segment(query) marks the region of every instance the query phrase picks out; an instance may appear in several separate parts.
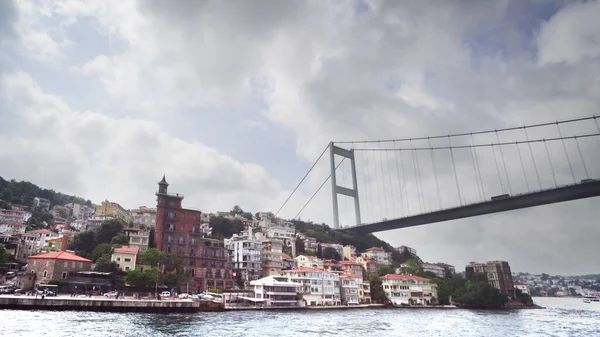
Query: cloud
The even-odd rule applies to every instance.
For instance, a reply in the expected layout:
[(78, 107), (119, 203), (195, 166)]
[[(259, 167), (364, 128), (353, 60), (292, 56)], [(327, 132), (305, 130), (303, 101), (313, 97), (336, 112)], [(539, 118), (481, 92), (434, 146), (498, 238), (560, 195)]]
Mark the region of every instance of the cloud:
[[(255, 2), (235, 5), (214, 1), (144, 1), (88, 2), (61, 0), (35, 13), (50, 13), (53, 21), (32, 21), (31, 27), (47, 27), (53, 41), (71, 41), (76, 24), (96, 30), (110, 45), (82, 62), (66, 63), (86, 86), (101, 85), (104, 91), (96, 99), (105, 101), (107, 106), (75, 110), (67, 88), (59, 98), (30, 83), (37, 75), (10, 74), (11, 102), (17, 106), (18, 125), (14, 134), (1, 136), (16, 147), (10, 154), (25, 156), (10, 167), (37, 177), (40, 169), (30, 164), (36, 157), (20, 154), (29, 148), (46, 162), (67, 164), (72, 171), (56, 170), (44, 182), (97, 198), (114, 197), (114, 191), (126, 186), (118, 196), (123, 202), (145, 200), (154, 193), (148, 183), (164, 172), (203, 210), (238, 203), (245, 207), (277, 209), (296, 181), (274, 181), (275, 171), (309, 166), (330, 141), (419, 137), (506, 127), (597, 114), (600, 103), (597, 9), (599, 2), (523, 1), (470, 2), (392, 1), (337, 2), (331, 1)], [(550, 145), (551, 167), (542, 143), (532, 145), (535, 157), (531, 157), (528, 146), (467, 150), (426, 152), (356, 152), (363, 222), (434, 209), (470, 202), (508, 192), (516, 193), (539, 187), (534, 164), (535, 159), (542, 187), (553, 186), (553, 175), (560, 184), (572, 182), (571, 169), (560, 142)], [(472, 260), (507, 258), (516, 270), (576, 273), (586, 271), (598, 249), (583, 233), (597, 234), (590, 219), (598, 218), (593, 199), (379, 234), (393, 244), (415, 246), (428, 261), (446, 259), (460, 267)], [(577, 181), (585, 176), (577, 146), (582, 149), (590, 176), (599, 177), (598, 144), (595, 138), (565, 143)], [(330, 167), (326, 156), (280, 214), (292, 218), (327, 176)], [(259, 165), (240, 162), (222, 154), (226, 141), (253, 155), (274, 152), (276, 148), (295, 149), (296, 158), (283, 159), (279, 152)], [(331, 222), (330, 186), (326, 186), (300, 215), (318, 222)], [(198, 141), (214, 124), (215, 115), (240, 119), (246, 130), (232, 130), (227, 122), (211, 148)], [(496, 134), (452, 139), (454, 145), (497, 142)], [(560, 126), (564, 135), (597, 131), (592, 123)], [(352, 223), (352, 202), (342, 197), (340, 207), (343, 224)], [(59, 55), (64, 48), (57, 44), (57, 51), (41, 48), (25, 50), (25, 55)], [(531, 139), (557, 136), (555, 126), (531, 131)], [(347, 147), (409, 147), (411, 143), (353, 144)], [(525, 135), (521, 131), (499, 134), (500, 141), (524, 140)], [(337, 178), (348, 187), (350, 167), (344, 162)], [(285, 142), (269, 138), (275, 128), (291, 137)], [(432, 140), (432, 146), (447, 146), (448, 139)], [(266, 147), (258, 147), (252, 139), (267, 138)], [(575, 247), (568, 251), (555, 249), (561, 242)], [(61, 153), (48, 153), (47, 146), (61, 148)], [(427, 141), (414, 141), (412, 146), (429, 146)], [(459, 200), (454, 171), (461, 187)], [(186, 126), (194, 131), (178, 135)], [(404, 175), (397, 163), (402, 158)], [(269, 173), (261, 167), (275, 167)]]

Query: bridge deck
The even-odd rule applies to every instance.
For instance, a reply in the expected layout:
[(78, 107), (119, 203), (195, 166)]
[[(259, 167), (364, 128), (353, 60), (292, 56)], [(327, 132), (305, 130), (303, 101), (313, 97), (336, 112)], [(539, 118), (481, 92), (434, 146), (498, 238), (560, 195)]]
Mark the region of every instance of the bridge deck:
[(447, 209), (432, 212), (374, 223), (358, 225), (354, 227), (334, 229), (340, 231), (348, 231), (360, 233), (370, 233), (434, 223), (488, 214), (544, 205), (600, 196), (600, 180), (593, 180), (587, 182), (528, 193), (519, 194), (502, 199), (493, 200)]

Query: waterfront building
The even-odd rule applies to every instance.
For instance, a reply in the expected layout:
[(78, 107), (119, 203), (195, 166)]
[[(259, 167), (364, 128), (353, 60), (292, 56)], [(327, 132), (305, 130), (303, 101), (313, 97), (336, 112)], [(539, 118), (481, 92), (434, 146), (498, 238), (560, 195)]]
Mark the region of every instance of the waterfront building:
[(297, 268), (297, 264), (295, 260), (291, 257), (285, 253), (282, 253), (282, 270), (287, 270)]
[(360, 285), (362, 288), (362, 276), (358, 278), (358, 275), (344, 274), (340, 276), (341, 292), (341, 300), (343, 305), (355, 305), (359, 304), (359, 284), (357, 283), (357, 279), (361, 280), (360, 281)]
[(111, 258), (111, 262), (112, 261), (116, 262), (118, 267), (123, 271), (134, 270), (137, 262), (137, 255), (140, 250), (139, 246), (132, 245), (130, 246), (123, 246), (119, 248), (114, 248)]
[(402, 253), (409, 252), (411, 255), (416, 256), (417, 256), (417, 250), (413, 248), (406, 246), (403, 245), (395, 248), (398, 252), (402, 254)]
[(371, 304), (372, 300), (371, 299), (371, 295), (370, 282), (367, 280), (362, 279), (362, 282), (358, 283), (358, 280), (357, 283), (359, 286), (358, 290), (359, 302), (361, 304)]
[(314, 256), (300, 255), (293, 259), (295, 260), (298, 267), (310, 268), (317, 269), (324, 269), (324, 261)]
[(353, 260), (356, 256), (356, 249), (354, 246), (350, 245), (345, 245), (347, 246), (343, 246), (343, 253), (342, 255), (344, 259), (349, 260)]
[(383, 249), (379, 247), (371, 247), (361, 254), (361, 256), (365, 257), (369, 257), (373, 259), (376, 263), (377, 264), (387, 265), (391, 265), (391, 253), (387, 252)]
[(135, 227), (153, 228), (155, 226), (156, 218), (156, 208), (150, 208), (143, 206), (141, 206), (136, 209), (131, 210), (130, 215), (131, 213), (131, 221)]
[(39, 211), (46, 212), (50, 209), (50, 204), (51, 204), (49, 200), (44, 198), (35, 197), (33, 200), (33, 204), (34, 208), (38, 209)]
[(71, 252), (65, 251), (68, 243), (66, 234), (62, 239), (60, 251), (46, 253), (30, 256), (28, 258), (27, 268), (29, 273), (35, 274), (35, 279), (37, 283), (47, 283), (50, 281), (60, 281), (65, 280), (76, 272), (83, 271), (90, 271), (92, 264), (91, 260), (81, 257)]
[(162, 180), (158, 183), (157, 202), (157, 211), (154, 231), (156, 248), (169, 254), (174, 254), (181, 260), (186, 277), (180, 282), (180, 286), (188, 286), (191, 292), (203, 291), (211, 288), (222, 289), (228, 289), (233, 288), (228, 252), (224, 245), (222, 240), (207, 238), (206, 233), (202, 230), (201, 211), (182, 208), (183, 194), (168, 194), (168, 184), (164, 175)]
[(129, 239), (129, 245), (138, 246), (141, 253), (147, 250), (149, 246), (149, 241), (150, 231), (147, 231), (140, 228), (125, 228), (123, 231)]
[(229, 252), (229, 260), (231, 268), (242, 275), (242, 279), (247, 286), (250, 281), (259, 279), (262, 271), (261, 260), (261, 242), (255, 238), (252, 232), (252, 228), (248, 227), (239, 234), (235, 234), (229, 239), (225, 239), (225, 245)]
[(127, 223), (129, 222), (130, 216), (129, 212), (119, 205), (118, 203), (106, 200), (100, 205), (95, 207), (95, 212), (93, 213), (97, 216), (109, 216), (120, 219)]
[(283, 265), (283, 252), (282, 250), (283, 246), (283, 242), (278, 239), (263, 239), (261, 243), (261, 256), (262, 270), (261, 275), (265, 277), (273, 275), (279, 275), (282, 269)]
[(429, 263), (426, 262), (421, 264), (424, 272), (430, 272), (441, 278), (445, 277), (445, 268), (437, 264)]
[(281, 273), (289, 278), (293, 282), (302, 284), (299, 290), (306, 304), (310, 306), (321, 305), (341, 305), (340, 284), (340, 274), (328, 272), (324, 270), (310, 268), (298, 267), (299, 268), (284, 271)]
[(37, 233), (25, 232), (27, 233), (17, 234), (17, 235), (21, 240), (22, 249), (19, 250), (19, 255), (14, 257), (21, 261), (26, 261), (28, 256), (34, 255), (38, 253), (40, 249), (40, 237)]
[[(530, 295), (530, 291), (528, 285), (524, 283), (520, 282), (513, 282), (514, 288), (519, 290), (524, 294)], [(570, 285), (569, 288), (571, 288)], [(579, 287), (580, 289), (582, 288), (580, 287)]]
[(348, 274), (362, 275), (363, 271), (363, 267), (361, 263), (354, 261), (340, 261), (340, 263), (343, 273)]
[(511, 270), (507, 261), (489, 261), (485, 263), (472, 262), (466, 268), (467, 276), (470, 273), (476, 273), (484, 275), (491, 286), (497, 289), (502, 293), (510, 297), (514, 297), (514, 288)]
[(260, 279), (251, 281), (250, 284), (254, 290), (254, 297), (264, 303), (264, 307), (296, 307), (300, 305), (297, 297), (301, 284), (291, 281), (288, 277), (278, 276), (268, 276)]
[(423, 305), (430, 304), (433, 298), (437, 299), (437, 288), (436, 284), (430, 282), (429, 279), (413, 275), (397, 274), (389, 274), (384, 276), (380, 277), (383, 289), (388, 299), (396, 305), (403, 305), (419, 304)]

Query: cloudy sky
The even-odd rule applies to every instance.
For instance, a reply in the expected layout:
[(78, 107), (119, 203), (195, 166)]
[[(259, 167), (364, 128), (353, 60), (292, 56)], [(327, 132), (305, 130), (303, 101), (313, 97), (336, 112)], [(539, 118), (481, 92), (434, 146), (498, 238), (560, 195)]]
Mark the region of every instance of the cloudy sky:
[[(129, 208), (155, 203), (156, 182), (166, 173), (171, 191), (186, 194), (185, 205), (210, 212), (227, 210), (237, 203), (248, 211), (277, 210), (329, 141), (415, 137), (498, 128), (599, 114), (600, 96), (600, 1), (542, 0), (458, 1), (150, 1), (0, 0), (0, 175), (83, 196), (97, 202), (107, 198)], [(514, 270), (568, 274), (599, 272), (600, 236), (598, 198), (377, 234), (393, 245), (412, 245), (425, 260), (449, 262), (461, 269), (468, 261), (509, 260)], [(439, 194), (428, 152), (418, 157), (426, 171), (421, 175), (422, 198), (408, 171), (407, 181), (392, 173), (396, 162), (391, 154), (356, 152), (363, 221), (368, 222), (439, 207), (460, 204), (448, 153), (436, 153)], [(514, 147), (503, 152), (509, 178), (500, 184), (489, 148), (478, 150), (481, 174), (472, 173), (470, 152), (455, 154), (464, 202), (478, 201), (483, 183), (487, 198), (510, 188), (514, 194), (538, 185), (529, 156), (521, 167)], [(328, 158), (324, 158), (279, 215), (293, 217), (328, 174)], [(332, 223), (330, 186), (326, 186), (301, 214), (302, 219)], [(600, 177), (598, 139), (588, 139), (579, 144), (587, 159), (588, 176)], [(557, 182), (567, 184), (572, 177), (560, 143), (550, 146)], [(574, 141), (566, 144), (577, 180), (586, 178)], [(564, 134), (597, 132), (592, 122), (562, 128)], [(339, 201), (342, 223), (353, 223), (350, 200)], [(340, 181), (349, 181), (349, 166), (340, 165)], [(553, 180), (549, 170), (539, 180), (545, 189)], [(506, 140), (520, 140), (523, 134), (502, 135)], [(407, 152), (405, 165), (412, 167), (411, 154)], [(366, 147), (360, 144), (344, 144), (346, 148)], [(553, 136), (549, 131), (532, 138)], [(543, 149), (537, 146), (534, 157)], [(491, 142), (482, 138), (473, 142)]]

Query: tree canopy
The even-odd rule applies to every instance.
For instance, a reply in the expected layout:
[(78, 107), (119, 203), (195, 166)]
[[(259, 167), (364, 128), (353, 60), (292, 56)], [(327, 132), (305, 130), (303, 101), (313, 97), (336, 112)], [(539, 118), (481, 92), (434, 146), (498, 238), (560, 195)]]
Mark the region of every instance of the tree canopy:
[(108, 243), (104, 243), (96, 246), (93, 250), (91, 255), (91, 259), (96, 262), (98, 259), (104, 255), (111, 255), (113, 247), (109, 244)]
[(230, 220), (227, 218), (220, 216), (215, 217), (211, 217), (209, 224), (212, 230), (212, 236), (216, 238), (226, 238), (230, 237), (234, 234), (241, 232), (244, 228), (243, 222), (238, 219)]
[(140, 259), (141, 264), (145, 265), (149, 265), (152, 267), (156, 267), (160, 263), (164, 263), (166, 257), (166, 253), (155, 248), (149, 248), (141, 254)]
[(9, 262), (10, 260), (11, 255), (5, 247), (5, 245), (1, 244), (0, 245), (0, 264), (3, 264)]
[(13, 204), (32, 205), (34, 197), (44, 198), (49, 200), (52, 206), (57, 205), (61, 206), (70, 203), (86, 204), (86, 200), (82, 198), (63, 194), (50, 189), (43, 189), (30, 182), (22, 181), (18, 182), (13, 179), (8, 181), (0, 177), (0, 199)]
[(115, 261), (111, 261), (111, 255), (109, 254), (104, 254), (96, 260), (96, 265), (94, 270), (96, 271), (103, 272), (119, 272), (120, 270), (116, 262)]
[(331, 247), (325, 247), (322, 251), (322, 255), (323, 259), (332, 259), (337, 261), (341, 261), (343, 259), (342, 258), (338, 251)]

